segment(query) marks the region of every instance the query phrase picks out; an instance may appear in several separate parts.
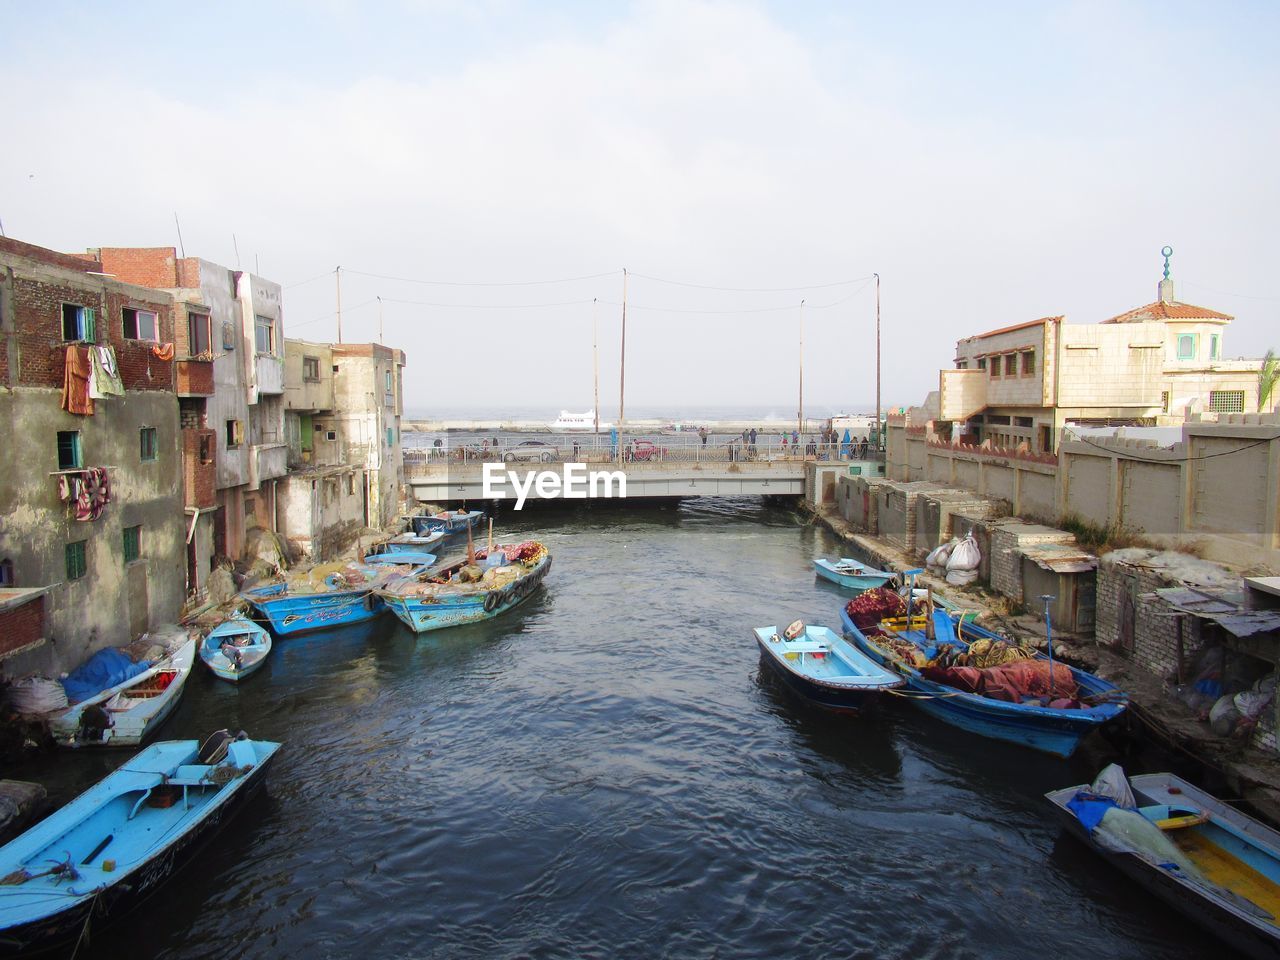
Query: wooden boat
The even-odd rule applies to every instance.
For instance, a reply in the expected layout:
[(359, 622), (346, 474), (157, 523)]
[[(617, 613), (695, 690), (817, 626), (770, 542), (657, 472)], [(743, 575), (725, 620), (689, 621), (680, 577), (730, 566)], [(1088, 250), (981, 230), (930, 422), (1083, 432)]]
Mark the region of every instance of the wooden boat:
[(550, 569), (552, 558), (542, 543), (530, 541), (521, 544), (501, 546), (477, 554), (477, 561), (487, 561), (491, 555), (493, 562), (474, 565), (469, 573), (481, 572), (477, 580), (465, 583), (467, 562), (463, 560), (414, 580), (402, 580), (379, 590), (378, 595), (400, 620), (416, 632), (425, 632), (493, 618), (516, 607), (536, 591)]
[(935, 608), (943, 610), (950, 614), (953, 620), (961, 617), (966, 624), (976, 621), (979, 615), (978, 611), (964, 606), (937, 593), (932, 593), (927, 590), (919, 588), (912, 589), (908, 586), (899, 591), (905, 602), (910, 595), (914, 606), (923, 609), (926, 603), (931, 600)]
[(821, 558), (814, 561), (815, 572), (819, 576), (848, 589), (861, 591), (883, 586), (895, 577), (895, 573), (875, 569), (850, 558), (841, 558), (835, 561)]
[(447, 538), (442, 530), (434, 530), (422, 535), (412, 532), (403, 533), (375, 545), (372, 549), (371, 554), (414, 552), (423, 553), (434, 553), (436, 549)]
[(249, 676), (264, 664), (272, 646), (270, 634), (260, 626), (242, 615), (237, 615), (216, 626), (203, 640), (199, 649), (200, 660), (219, 678), (235, 683)]
[(405, 565), (430, 567), (438, 560), (435, 554), (413, 549), (388, 549), (381, 552), (368, 554), (364, 558), (364, 563), (370, 565)]
[(422, 573), (435, 560), (433, 555), (423, 555), (431, 557), (430, 562), (420, 558), (408, 564), (377, 564), (335, 563), (318, 565), (282, 581), (245, 591), (241, 595), (266, 619), (277, 636), (281, 637), (341, 627), (373, 620), (385, 613), (387, 608), (375, 591), (396, 581)]
[(55, 740), (63, 746), (136, 746), (156, 731), (176, 706), (192, 668), (197, 641), (189, 639), (180, 644), (167, 656), (135, 676), (50, 716), (50, 730)]
[[(979, 693), (942, 678), (928, 663), (931, 653), (970, 653), (970, 645), (978, 641), (1001, 642), (1000, 636), (968, 622), (963, 624), (958, 635), (955, 621), (944, 611), (934, 611), (933, 618), (936, 640), (926, 636), (926, 617), (884, 621), (869, 635), (858, 628), (843, 609), (841, 615), (845, 636), (877, 662), (900, 673), (919, 708), (948, 723), (981, 736), (1021, 744), (1062, 758), (1070, 757), (1085, 736), (1121, 714), (1126, 706), (1123, 693), (1108, 681), (1027, 650), (1020, 656), (1039, 667), (1019, 668), (1021, 672), (1052, 679), (1046, 695), (1035, 697), (1009, 693), (1008, 686)], [(1000, 678), (991, 676), (983, 669), (970, 667), (982, 682)], [(1008, 662), (1000, 667), (1003, 674), (1011, 673)], [(1019, 696), (1018, 702), (998, 696)], [(1076, 694), (1070, 699), (1062, 695), (1072, 691)], [(1058, 684), (1058, 697), (1051, 696)]]
[(777, 626), (757, 627), (753, 631), (764, 660), (789, 688), (820, 706), (843, 712), (860, 712), (884, 690), (903, 686), (905, 681), (901, 676), (879, 665), (828, 628), (821, 626), (806, 626), (798, 623), (780, 633)]
[(280, 744), (229, 737), (224, 730), (201, 745), (195, 740), (155, 742), (93, 787), (0, 849), (0, 956), (17, 956), (78, 942), (89, 924), (120, 916), (131, 909), (193, 855), (205, 841), (242, 808), (260, 785)]
[(1136, 810), (1117, 806), (1118, 813), (1105, 812), (1110, 799), (1097, 797), (1086, 784), (1046, 793), (1068, 829), (1138, 884), (1173, 906), (1176, 910), (1250, 957), (1280, 957), (1280, 833), (1170, 773), (1159, 773), (1128, 778)]
[(446, 511), (435, 514), (422, 514), (410, 518), (414, 533), (423, 537), (433, 532), (438, 531), (449, 537), (461, 535), (468, 529), (477, 527), (484, 517), (484, 512), (479, 510), (463, 511)]

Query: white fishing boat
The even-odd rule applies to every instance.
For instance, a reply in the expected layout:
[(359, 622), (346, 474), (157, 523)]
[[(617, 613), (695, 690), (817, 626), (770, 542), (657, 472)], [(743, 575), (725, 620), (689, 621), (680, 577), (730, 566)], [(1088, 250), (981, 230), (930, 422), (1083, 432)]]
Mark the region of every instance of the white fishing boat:
[[(582, 431), (591, 432), (597, 430), (595, 409), (591, 409), (581, 414), (572, 413), (562, 409), (559, 416), (550, 426), (553, 431)], [(601, 421), (598, 425), (598, 429), (607, 430), (612, 428), (612, 423)]]

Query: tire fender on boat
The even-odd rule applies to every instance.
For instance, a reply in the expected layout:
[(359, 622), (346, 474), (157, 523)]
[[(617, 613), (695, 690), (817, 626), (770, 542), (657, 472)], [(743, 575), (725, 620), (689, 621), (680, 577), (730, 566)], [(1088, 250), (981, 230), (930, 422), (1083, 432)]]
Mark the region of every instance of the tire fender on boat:
[(484, 610), (486, 613), (494, 611), (502, 602), (502, 598), (501, 591), (490, 591), (486, 594), (484, 602)]

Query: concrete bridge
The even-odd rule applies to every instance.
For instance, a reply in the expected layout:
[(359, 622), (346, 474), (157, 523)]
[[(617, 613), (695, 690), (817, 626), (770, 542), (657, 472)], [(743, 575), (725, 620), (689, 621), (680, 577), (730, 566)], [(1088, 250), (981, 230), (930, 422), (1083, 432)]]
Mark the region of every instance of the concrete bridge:
[(614, 457), (607, 451), (520, 449), (518, 445), (505, 445), (479, 451), (405, 451), (405, 480), (417, 502), (435, 504), (480, 500), (597, 499), (614, 497), (639, 498), (763, 495), (801, 496), (819, 472), (883, 476), (883, 463), (873, 451), (843, 450), (834, 445), (809, 453), (783, 452), (781, 447), (762, 443), (738, 449), (692, 447), (681, 450), (664, 448), (660, 451), (621, 451)]

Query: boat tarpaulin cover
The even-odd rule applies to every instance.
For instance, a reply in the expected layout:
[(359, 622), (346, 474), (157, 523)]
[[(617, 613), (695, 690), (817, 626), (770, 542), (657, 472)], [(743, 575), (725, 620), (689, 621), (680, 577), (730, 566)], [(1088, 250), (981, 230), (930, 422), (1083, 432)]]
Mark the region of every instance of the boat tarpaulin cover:
[(62, 680), (69, 702), (74, 704), (90, 698), (101, 691), (117, 685), (147, 670), (151, 664), (145, 660), (136, 663), (116, 648), (106, 648), (97, 652), (88, 660)]

